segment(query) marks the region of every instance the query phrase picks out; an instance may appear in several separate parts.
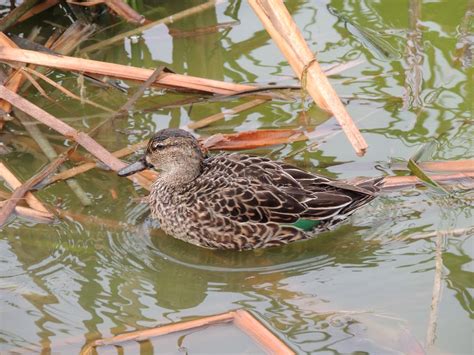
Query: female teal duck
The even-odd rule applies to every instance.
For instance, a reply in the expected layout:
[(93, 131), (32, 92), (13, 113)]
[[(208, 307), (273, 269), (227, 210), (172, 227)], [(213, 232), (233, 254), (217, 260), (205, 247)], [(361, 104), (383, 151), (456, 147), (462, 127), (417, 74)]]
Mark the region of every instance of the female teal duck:
[(144, 157), (120, 171), (119, 176), (127, 176), (147, 168), (156, 168), (162, 172), (153, 184), (148, 200), (153, 217), (159, 220), (162, 229), (168, 234), (185, 241), (205, 248), (245, 250), (281, 245), (309, 238), (317, 232), (327, 230), (373, 199), (381, 179), (372, 179), (353, 185), (329, 179), (281, 162), (235, 153), (230, 154), (224, 153), (208, 157), (204, 155), (196, 138), (186, 131), (178, 129), (164, 129), (157, 132), (150, 140)]

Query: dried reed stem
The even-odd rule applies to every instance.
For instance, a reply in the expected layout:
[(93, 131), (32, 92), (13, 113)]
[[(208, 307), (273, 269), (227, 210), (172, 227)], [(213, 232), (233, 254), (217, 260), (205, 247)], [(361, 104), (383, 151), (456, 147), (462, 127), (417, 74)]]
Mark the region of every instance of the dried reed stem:
[[(20, 71), (13, 71), (9, 76), (4, 84), (7, 88), (15, 92), (17, 92), (24, 80), (24, 77)], [(0, 100), (0, 112), (5, 112), (0, 119), (0, 129), (2, 129), (4, 124), (5, 119), (3, 118), (5, 114), (9, 114), (11, 111), (11, 105), (7, 102), (3, 100)], [(3, 46), (15, 48), (18, 48), (14, 42), (7, 36), (2, 32), (0, 32), (0, 45)]]
[(442, 244), (443, 240), (441, 232), (439, 232), (436, 239), (435, 269), (435, 273), (432, 293), (432, 297), (430, 309), (430, 313), (427, 332), (426, 339), (426, 348), (428, 348), (434, 344), (436, 339), (436, 335), (439, 306), (440, 301), (441, 297), (442, 285), (442, 271), (443, 267), (442, 252)]
[[(15, 115), (18, 118), (30, 135), (35, 141), (46, 156), (51, 162), (59, 156), (49, 141), (43, 134), (36, 125), (27, 124), (32, 121), (28, 115), (16, 109)], [(77, 180), (69, 179), (66, 183), (79, 200), (83, 206), (88, 206), (92, 205), (92, 202), (80, 185)], [(62, 171), (68, 170), (64, 166), (60, 166), (58, 170)]]
[(76, 95), (51, 79), (45, 75), (37, 71), (27, 67), (24, 67), (19, 70), (21, 71), (25, 71), (34, 75), (46, 82), (66, 95), (78, 101), (83, 102), (100, 109), (110, 113), (116, 112), (115, 111), (105, 106), (96, 103), (86, 98), (82, 98)]
[(80, 51), (83, 53), (94, 51), (117, 42), (122, 40), (128, 37), (139, 34), (149, 29), (161, 24), (166, 25), (182, 19), (186, 17), (190, 16), (214, 7), (218, 1), (212, 0), (207, 2), (185, 10), (175, 14), (159, 20), (150, 22), (140, 27), (131, 30), (101, 41), (93, 45), (84, 48)]
[[(0, 162), (0, 175), (10, 187), (13, 190), (19, 188), (22, 184), (16, 177), (4, 164)], [(25, 200), (28, 205), (32, 208), (41, 212), (49, 213), (48, 209), (30, 192), (25, 193)]]
[(332, 113), (338, 121), (342, 128), (358, 155), (363, 155), (367, 148), (367, 144), (323, 72), (313, 53), (310, 50), (297, 26), (291, 17), (282, 0), (248, 0), (251, 6), (260, 19), (269, 34), (287, 59), (289, 63), (302, 82), (302, 87), (307, 90), (317, 104), (324, 109)]
[(11, 196), (2, 207), (0, 211), (0, 227), (4, 225), (10, 215), (14, 210), (19, 200), (30, 190), (36, 185), (41, 182), (44, 178), (55, 171), (67, 158), (67, 154), (63, 154), (55, 160), (49, 164), (42, 170), (37, 174), (32, 177), (19, 187), (15, 189)]
[[(24, 218), (31, 220), (33, 220), (38, 223), (49, 223), (53, 221), (55, 216), (48, 212), (49, 213), (42, 212), (28, 207), (20, 206), (15, 206), (14, 210), (15, 214), (16, 214)], [(2, 208), (6, 203), (6, 201), (0, 201), (0, 208)]]
[(38, 1), (39, 0), (26, 0), (17, 7), (5, 16), (4, 17), (0, 19), (0, 32), (4, 31), (16, 23), (18, 20), (20, 18), (32, 8), (35, 6)]
[[(73, 177), (97, 167), (97, 163), (85, 163), (75, 167), (59, 173), (50, 178), (46, 183), (51, 184), (60, 180), (65, 180)], [(134, 152), (147, 146), (147, 141), (143, 141), (133, 145), (119, 150), (111, 154), (117, 158), (120, 158), (128, 155)]]
[[(425, 184), (415, 176), (389, 176), (384, 178), (384, 180), (382, 188), (385, 190), (405, 188), (414, 185)], [(472, 184), (474, 177), (474, 172), (469, 172), (451, 174), (444, 174), (430, 175), (431, 179), (438, 182), (443, 182), (469, 180)]]
[(128, 22), (138, 24), (142, 24), (146, 21), (145, 17), (136, 12), (136, 11), (127, 4), (121, 0), (105, 0), (85, 1), (83, 2), (79, 1), (67, 0), (68, 3), (80, 6), (93, 6), (101, 4), (104, 4), (110, 8), (114, 12)]
[(224, 118), (226, 115), (230, 115), (234, 114), (250, 109), (259, 105), (267, 101), (269, 101), (265, 99), (256, 99), (237, 106), (233, 108), (224, 110), (224, 111), (207, 117), (196, 122), (192, 122), (187, 125), (187, 128), (192, 129), (199, 129)]
[[(43, 110), (37, 106), (1, 85), (0, 86), (0, 98), (1, 98), (9, 102), (20, 110), (30, 115), (30, 116), (43, 123), (62, 134), (66, 137), (75, 141), (82, 146), (99, 160), (116, 172), (126, 166), (126, 164), (117, 159), (100, 144), (83, 132), (80, 132)], [(149, 189), (151, 182), (139, 174), (130, 177), (132, 181), (135, 181), (145, 188)]]
[(35, 15), (40, 13), (58, 4), (60, 0), (46, 0), (36, 5), (18, 19), (18, 22), (22, 22), (30, 18)]
[(93, 353), (96, 347), (110, 345), (115, 345), (129, 341), (142, 341), (154, 337), (187, 330), (199, 328), (212, 325), (233, 322), (239, 328), (256, 340), (268, 353), (285, 355), (294, 354), (292, 350), (267, 329), (256, 319), (248, 312), (244, 310), (239, 310), (189, 321), (181, 322), (149, 329), (122, 334), (109, 338), (96, 340), (86, 345), (81, 352), (81, 355), (88, 355)]
[[(60, 55), (53, 55), (34, 51), (5, 47), (0, 47), (0, 60), (27, 63), (65, 70), (77, 71), (82, 73), (97, 74), (128, 80), (141, 81), (145, 81), (152, 75), (153, 70), (117, 64), (78, 58)], [(159, 86), (179, 90), (196, 91), (214, 94), (220, 94), (227, 95), (255, 88), (255, 86), (229, 83), (220, 81), (190, 76), (171, 73), (162, 73), (153, 84)]]

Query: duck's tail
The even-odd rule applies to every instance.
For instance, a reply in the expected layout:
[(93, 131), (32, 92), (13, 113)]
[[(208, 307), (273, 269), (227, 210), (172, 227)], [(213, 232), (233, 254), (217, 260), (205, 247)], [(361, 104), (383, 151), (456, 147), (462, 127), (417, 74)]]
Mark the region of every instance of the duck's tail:
[(367, 204), (376, 197), (383, 183), (383, 177), (378, 177), (376, 178), (369, 178), (347, 181), (332, 181), (326, 184), (340, 190), (344, 190), (344, 193), (352, 198), (352, 202), (343, 208), (332, 218), (322, 220), (304, 219), (299, 220), (293, 225), (307, 232), (309, 231), (318, 232), (328, 230), (346, 219), (357, 210)]
[(352, 180), (351, 185), (356, 187), (357, 190), (351, 190), (352, 194), (353, 202), (344, 208), (341, 212), (342, 215), (348, 216), (354, 212), (374, 199), (377, 195), (383, 182), (383, 177), (378, 177), (376, 178), (368, 178), (356, 180), (357, 181)]

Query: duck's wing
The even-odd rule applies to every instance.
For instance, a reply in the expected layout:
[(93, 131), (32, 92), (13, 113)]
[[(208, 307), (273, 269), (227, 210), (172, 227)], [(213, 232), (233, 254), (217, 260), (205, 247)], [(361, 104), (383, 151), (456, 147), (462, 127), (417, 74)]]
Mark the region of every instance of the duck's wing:
[[(325, 220), (333, 217), (353, 202), (352, 198), (339, 191), (312, 191), (305, 189), (301, 183), (281, 168), (270, 161), (249, 157), (243, 164), (238, 154), (236, 160), (229, 159), (229, 156), (217, 157), (201, 176), (199, 193), (194, 194), (197, 198), (196, 204), (203, 211), (203, 219), (206, 212), (231, 217), (237, 221), (244, 222), (250, 221), (264, 223), (271, 222), (291, 224), (302, 218), (316, 220)], [(248, 159), (258, 159), (252, 165)]]
[(293, 187), (278, 187), (263, 184), (247, 179), (231, 179), (223, 177), (215, 180), (213, 185), (202, 199), (198, 200), (198, 204), (210, 212), (230, 217), (239, 222), (245, 222), (249, 221), (265, 223), (269, 222), (284, 223), (290, 224), (296, 222), (301, 218), (317, 220), (332, 218), (353, 201), (348, 195), (335, 192), (318, 192), (314, 193)]
[(227, 164), (234, 164), (234, 169), (244, 176), (250, 176), (258, 179), (263, 182), (278, 186), (297, 186), (313, 192), (332, 190), (336, 189), (355, 192), (367, 195), (373, 195), (379, 190), (378, 186), (383, 178), (375, 178), (363, 179), (354, 183), (348, 183), (343, 181), (333, 180), (317, 174), (308, 172), (300, 168), (293, 165), (278, 161), (273, 161), (267, 158), (245, 155), (246, 154), (233, 153), (219, 156), (219, 159), (227, 160)]
[(232, 153), (234, 154), (219, 155), (214, 158), (240, 176), (253, 178), (267, 184), (278, 186), (292, 186), (310, 190), (321, 184), (324, 184), (333, 181), (325, 177), (307, 172), (297, 167), (281, 162), (271, 160), (267, 158), (245, 155), (246, 154)]

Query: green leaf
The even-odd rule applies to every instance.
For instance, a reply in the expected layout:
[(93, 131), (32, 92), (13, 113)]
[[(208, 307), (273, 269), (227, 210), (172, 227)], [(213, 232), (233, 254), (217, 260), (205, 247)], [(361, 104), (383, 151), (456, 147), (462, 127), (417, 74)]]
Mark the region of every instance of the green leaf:
[(447, 194), (449, 194), (449, 192), (445, 189), (438, 183), (429, 177), (413, 159), (409, 159), (408, 164), (408, 168), (412, 174), (419, 178), (421, 180), (437, 189), (440, 192)]
[(417, 177), (421, 180), (437, 189), (439, 193), (440, 192), (446, 194), (450, 194), (447, 190), (438, 183), (429, 177), (417, 163), (422, 157), (425, 158), (428, 156), (430, 157), (434, 151), (438, 143), (436, 140), (432, 140), (432, 141), (422, 146), (408, 161), (407, 166), (411, 173)]

